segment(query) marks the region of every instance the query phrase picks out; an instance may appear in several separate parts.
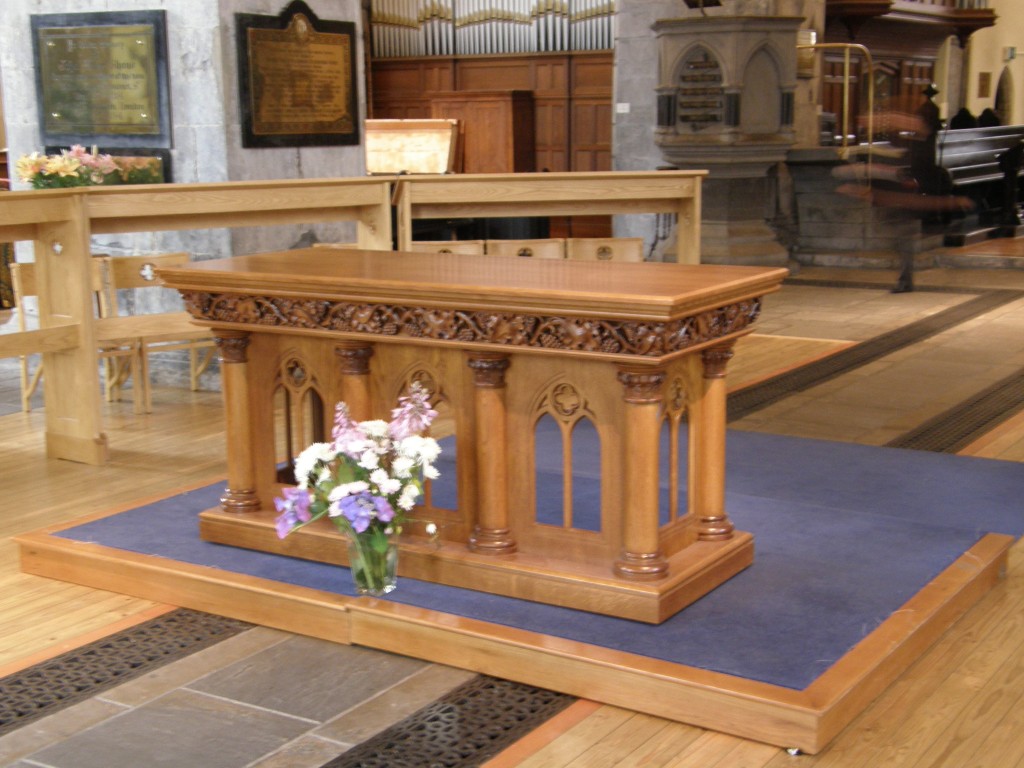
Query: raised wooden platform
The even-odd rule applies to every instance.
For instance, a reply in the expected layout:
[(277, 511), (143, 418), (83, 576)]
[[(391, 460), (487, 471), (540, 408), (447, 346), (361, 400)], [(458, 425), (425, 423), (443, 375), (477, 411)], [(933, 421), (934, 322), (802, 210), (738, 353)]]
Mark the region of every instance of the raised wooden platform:
[[(455, 543), (440, 541), (432, 543), (423, 538), (418, 544), (403, 533), (399, 576), (459, 587), (471, 585), (474, 590), (655, 624), (660, 623), (733, 577), (754, 561), (754, 537), (748, 532), (735, 532), (732, 538), (721, 541), (698, 541), (668, 557), (669, 576), (651, 581), (629, 581), (615, 577), (606, 563), (579, 564), (571, 570), (557, 565), (551, 558), (522, 552), (499, 555), (482, 554)], [(275, 512), (231, 513), (215, 508), (200, 513), (200, 535), (204, 541), (291, 556), (313, 561), (348, 566), (347, 548), (336, 529), (326, 520), (302, 529), (282, 540), (276, 535)]]
[(205, 611), (320, 638), (398, 653), (540, 686), (690, 724), (809, 753), (821, 750), (1003, 576), (1012, 536), (988, 534), (804, 690), (799, 691), (636, 655), (587, 644), (382, 600), (352, 598), (209, 567), (203, 567), (53, 536), (56, 527), (16, 538), (25, 572)]

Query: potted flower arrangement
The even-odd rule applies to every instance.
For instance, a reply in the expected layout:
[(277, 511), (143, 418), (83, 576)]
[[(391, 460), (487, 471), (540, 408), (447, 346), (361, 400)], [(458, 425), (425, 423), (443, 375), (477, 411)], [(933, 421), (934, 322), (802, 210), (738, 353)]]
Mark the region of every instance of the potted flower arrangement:
[[(349, 546), (350, 565), (357, 593), (382, 596), (396, 587), (398, 549), (396, 540), (423, 490), (423, 480), (440, 476), (434, 465), (441, 448), (434, 439), (424, 434), (438, 413), (430, 407), (427, 392), (415, 381), (393, 411), (391, 421), (376, 420), (357, 422), (352, 419), (345, 403), (337, 403), (331, 442), (313, 443), (295, 459), (294, 470), (297, 486), (283, 488), (283, 495), (275, 499), (277, 532), (280, 538), (312, 522), (326, 517), (346, 536)], [(437, 527), (427, 525), (427, 533), (434, 536)]]
[(158, 183), (164, 181), (158, 157), (114, 157), (108, 154), (99, 154), (95, 148), (90, 152), (80, 145), (73, 145), (70, 149), (51, 155), (41, 155), (37, 152), (22, 156), (15, 164), (19, 179), (37, 189), (45, 189), (100, 185)]

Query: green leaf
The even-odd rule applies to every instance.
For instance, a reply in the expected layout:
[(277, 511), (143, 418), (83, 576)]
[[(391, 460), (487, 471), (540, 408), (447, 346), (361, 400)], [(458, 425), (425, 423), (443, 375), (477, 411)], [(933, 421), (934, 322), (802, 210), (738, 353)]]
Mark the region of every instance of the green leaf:
[(383, 555), (387, 551), (390, 541), (389, 535), (385, 534), (383, 529), (379, 528), (373, 528), (370, 538), (370, 543), (373, 550)]

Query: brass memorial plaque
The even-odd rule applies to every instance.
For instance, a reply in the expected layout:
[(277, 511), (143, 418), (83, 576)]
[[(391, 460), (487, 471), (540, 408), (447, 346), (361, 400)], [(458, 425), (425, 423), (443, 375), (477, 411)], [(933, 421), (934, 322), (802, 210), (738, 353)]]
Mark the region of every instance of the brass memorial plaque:
[[(166, 64), (161, 11), (151, 19), (139, 19), (140, 14), (90, 14), (41, 16), (33, 17), (34, 44), (36, 49), (41, 126), (46, 144), (75, 143), (88, 144), (118, 142), (137, 137), (135, 144), (151, 146), (169, 146), (164, 89), (166, 75), (160, 71)], [(117, 23), (123, 20), (143, 23)]]
[(244, 51), (240, 50), (240, 67), (243, 107), (243, 145), (247, 147), (342, 144), (357, 144), (359, 140), (354, 68), (354, 24), (341, 22), (325, 22), (328, 31), (319, 31), (317, 21), (303, 12), (291, 13), (284, 28), (264, 26), (253, 21), (260, 19), (278, 20), (274, 17), (257, 17), (238, 14), (240, 41), (244, 39)]

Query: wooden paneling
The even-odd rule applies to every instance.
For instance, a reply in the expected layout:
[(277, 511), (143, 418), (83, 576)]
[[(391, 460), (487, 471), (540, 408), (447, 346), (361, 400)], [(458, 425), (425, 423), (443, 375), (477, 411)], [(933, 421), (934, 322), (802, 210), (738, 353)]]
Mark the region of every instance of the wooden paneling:
[(491, 91), (454, 91), (430, 94), (432, 118), (458, 120), (459, 147), (457, 151), (456, 172), (469, 173), (534, 172), (536, 160), (534, 106), (530, 91)]
[[(535, 168), (553, 171), (580, 170), (604, 170), (610, 168), (613, 59), (612, 52), (581, 52), (577, 53), (463, 57), (443, 57), (376, 60), (371, 63), (373, 116), (377, 118), (411, 118), (432, 116), (430, 93), (439, 91), (500, 90), (522, 90), (532, 92), (534, 101), (534, 134)], [(600, 120), (602, 124), (584, 132), (582, 146), (575, 146), (573, 126), (579, 121)], [(594, 236), (611, 233), (607, 221), (602, 231)], [(575, 109), (578, 101), (584, 107), (581, 113)]]

